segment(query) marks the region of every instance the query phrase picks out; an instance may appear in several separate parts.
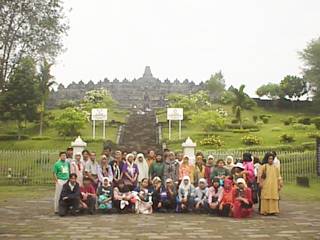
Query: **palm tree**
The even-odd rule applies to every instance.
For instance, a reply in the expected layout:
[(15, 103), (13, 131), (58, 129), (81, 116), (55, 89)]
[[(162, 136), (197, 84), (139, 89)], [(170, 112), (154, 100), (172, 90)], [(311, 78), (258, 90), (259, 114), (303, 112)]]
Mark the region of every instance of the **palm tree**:
[(38, 76), (39, 84), (40, 95), (40, 99), (41, 99), (39, 108), (40, 116), (40, 124), (39, 135), (42, 136), (43, 132), (43, 127), (45, 108), (46, 102), (48, 98), (50, 90), (50, 88), (57, 83), (51, 79), (55, 78), (50, 74), (50, 70), (53, 64), (52, 63), (48, 63), (46, 59), (44, 59), (43, 63), (44, 64), (40, 66), (40, 72)]
[(242, 121), (242, 109), (247, 108), (248, 99), (248, 95), (244, 92), (245, 85), (242, 85), (237, 89), (231, 86), (229, 90), (234, 94), (234, 98), (232, 100), (232, 109), (235, 116), (239, 123), (241, 129), (243, 128)]

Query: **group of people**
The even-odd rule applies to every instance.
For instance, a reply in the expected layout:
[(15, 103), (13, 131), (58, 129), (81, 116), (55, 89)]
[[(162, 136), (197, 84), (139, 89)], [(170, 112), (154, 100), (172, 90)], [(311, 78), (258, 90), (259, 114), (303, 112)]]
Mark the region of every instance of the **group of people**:
[(228, 156), (224, 159), (217, 159), (210, 154), (207, 158), (200, 152), (196, 153), (195, 160), (179, 152), (175, 153), (166, 149), (160, 154), (152, 150), (148, 151), (147, 157), (142, 153), (133, 152), (129, 153), (118, 150), (113, 152), (110, 148), (105, 148), (98, 160), (95, 152), (86, 150), (74, 153), (72, 148), (68, 148), (66, 152), (60, 152), (58, 161), (54, 164), (53, 173), (56, 186), (54, 206), (55, 213), (64, 216), (68, 214), (76, 215), (80, 213), (94, 214), (96, 211), (110, 213), (116, 212), (123, 213), (133, 212), (139, 214), (150, 214), (154, 212), (175, 212), (179, 213), (190, 212), (206, 213), (228, 217), (242, 218), (252, 216), (253, 204), (259, 204), (259, 212), (263, 215), (274, 215), (279, 213), (279, 193), (283, 184), (280, 174), (280, 162), (275, 152), (267, 152), (262, 161), (250, 153), (244, 153), (241, 159), (234, 160), (233, 156)]

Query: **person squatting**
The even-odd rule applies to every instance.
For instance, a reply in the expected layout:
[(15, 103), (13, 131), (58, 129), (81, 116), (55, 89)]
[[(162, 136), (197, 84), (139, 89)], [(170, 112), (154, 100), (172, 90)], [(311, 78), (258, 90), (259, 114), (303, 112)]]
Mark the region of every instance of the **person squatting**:
[(124, 213), (151, 214), (155, 212), (186, 213), (190, 212), (203, 213), (227, 217), (242, 218), (251, 217), (253, 212), (253, 205), (258, 204), (259, 214), (264, 215), (275, 215), (279, 213), (279, 193), (283, 185), (280, 173), (280, 162), (275, 152), (266, 153), (262, 162), (250, 153), (244, 153), (241, 159), (234, 162), (233, 156), (228, 156), (224, 159), (216, 159), (211, 154), (206, 159), (201, 152), (196, 153), (195, 164), (191, 164), (189, 157), (180, 153), (175, 153), (166, 149), (161, 153), (156, 153), (152, 150), (148, 151), (147, 158), (141, 153), (129, 153), (118, 150), (114, 152), (109, 148), (105, 148), (98, 160), (95, 152), (86, 150), (75, 154), (73, 159), (73, 148), (68, 148), (66, 152), (60, 152), (58, 161), (54, 164), (53, 171), (55, 186), (55, 194), (54, 207), (55, 213), (61, 216), (69, 215), (104, 213)]

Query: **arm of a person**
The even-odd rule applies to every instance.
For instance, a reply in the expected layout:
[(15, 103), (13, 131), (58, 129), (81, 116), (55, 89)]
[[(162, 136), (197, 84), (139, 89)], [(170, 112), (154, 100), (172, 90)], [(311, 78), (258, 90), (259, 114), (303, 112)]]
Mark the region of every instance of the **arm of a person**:
[(110, 182), (114, 181), (113, 180), (113, 174), (112, 169), (110, 165), (108, 165), (108, 177)]
[(208, 196), (207, 194), (208, 200), (208, 204), (211, 204), (212, 202), (212, 192), (208, 190)]

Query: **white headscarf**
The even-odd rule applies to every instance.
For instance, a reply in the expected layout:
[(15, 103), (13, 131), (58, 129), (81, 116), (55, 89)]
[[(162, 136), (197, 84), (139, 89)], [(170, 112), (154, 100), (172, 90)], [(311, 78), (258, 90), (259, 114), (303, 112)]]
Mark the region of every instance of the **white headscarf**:
[[(185, 196), (188, 196), (190, 190), (191, 184), (190, 177), (188, 176), (184, 176), (180, 184), (179, 189), (183, 189), (184, 191)], [(183, 181), (188, 180), (188, 184), (183, 183), (185, 182)]]
[[(143, 154), (142, 153), (138, 153), (135, 162), (137, 164), (139, 172), (138, 178), (138, 182), (142, 182), (140, 181), (144, 178), (148, 178), (149, 176), (149, 167), (145, 158)], [(142, 162), (138, 160), (140, 159), (138, 158), (142, 158)]]

